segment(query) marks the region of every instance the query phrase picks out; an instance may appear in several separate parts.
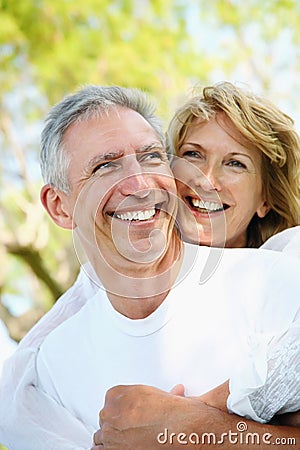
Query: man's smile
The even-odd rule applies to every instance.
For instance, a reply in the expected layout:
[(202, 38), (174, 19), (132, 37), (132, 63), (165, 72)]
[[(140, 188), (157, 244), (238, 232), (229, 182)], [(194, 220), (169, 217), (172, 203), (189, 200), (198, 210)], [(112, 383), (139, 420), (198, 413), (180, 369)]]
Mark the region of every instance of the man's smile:
[(121, 221), (142, 222), (149, 221), (153, 219), (158, 216), (162, 208), (163, 202), (162, 203), (158, 203), (150, 207), (138, 209), (125, 210), (121, 211), (119, 210), (111, 212), (107, 212), (109, 216)]
[(156, 212), (155, 208), (150, 208), (152, 209), (134, 211), (130, 211), (122, 213), (114, 213), (114, 217), (121, 220), (130, 221), (143, 221), (148, 220), (151, 218), (153, 218)]

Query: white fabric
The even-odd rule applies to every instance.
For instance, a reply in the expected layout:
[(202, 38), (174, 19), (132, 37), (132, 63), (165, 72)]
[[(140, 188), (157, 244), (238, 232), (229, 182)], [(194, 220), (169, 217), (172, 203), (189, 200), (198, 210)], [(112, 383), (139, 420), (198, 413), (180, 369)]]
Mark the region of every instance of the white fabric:
[[(164, 303), (150, 316), (142, 320), (131, 320), (118, 314), (112, 307), (104, 291), (100, 290), (78, 313), (58, 327), (44, 340), (37, 358), (38, 386), (83, 422), (96, 431), (98, 427), (98, 412), (102, 408), (106, 391), (114, 385), (131, 383), (152, 385), (167, 391), (175, 384), (183, 383), (186, 389), (186, 395), (199, 395), (217, 386), (230, 378), (239, 380), (239, 386), (233, 389), (232, 395), (240, 397), (244, 387), (243, 380), (236, 368), (240, 366), (237, 362), (243, 361), (249, 376), (255, 377), (258, 371), (266, 380), (268, 352), (275, 338), (279, 340), (293, 322), (299, 307), (300, 279), (283, 286), (282, 279), (290, 278), (291, 268), (280, 257), (269, 252), (259, 254), (250, 250), (226, 251), (215, 274), (204, 285), (199, 286), (199, 277), (209, 250), (201, 248), (202, 257), (187, 278), (174, 288)], [(78, 331), (83, 329), (84, 324), (88, 324), (84, 336)], [(286, 411), (285, 404), (279, 403), (279, 409)], [(81, 383), (88, 378), (89, 384)], [(220, 342), (222, 346), (222, 354), (220, 357)], [(249, 280), (249, 274), (254, 282)]]
[[(55, 304), (51, 310), (38, 322), (22, 340), (12, 358), (6, 361), (0, 383), (0, 442), (5, 445), (11, 450), (58, 450), (62, 449), (69, 450), (83, 450), (89, 448), (85, 444), (91, 437), (91, 430), (88, 430), (65, 409), (61, 407), (48, 396), (36, 388), (36, 371), (35, 366), (36, 352), (44, 339), (54, 328), (77, 312), (82, 306), (98, 289), (86, 275), (86, 268), (82, 267), (75, 283)], [(62, 422), (64, 426), (58, 427)]]
[(275, 251), (280, 251), (300, 258), (300, 226), (296, 226), (285, 230), (273, 236), (266, 241), (261, 247), (263, 249), (267, 249)]
[[(269, 422), (275, 414), (281, 414), (288, 411), (297, 411), (300, 407), (300, 328), (297, 321), (296, 325), (290, 329), (288, 333), (271, 346), (267, 357), (268, 359), (267, 373), (266, 377), (260, 377), (265, 383), (260, 385), (259, 377), (255, 382), (246, 381), (252, 372), (248, 367), (244, 367), (244, 372), (234, 379), (230, 380), (230, 390), (235, 393), (229, 397), (227, 405), (229, 410), (238, 414), (260, 422)], [(273, 236), (263, 244), (261, 248), (264, 249), (282, 252), (289, 255), (300, 257), (300, 225), (283, 231)]]
[(240, 364), (237, 371), (230, 379), (230, 395), (227, 402), (227, 406), (229, 411), (262, 423), (270, 421), (275, 414), (282, 414), (288, 412), (294, 412), (300, 410), (300, 347), (299, 343), (300, 317), (298, 312), (296, 317), (285, 333), (283, 333), (275, 337), (266, 336), (257, 334), (249, 343), (249, 357), (244, 359), (243, 364)]
[(264, 421), (270, 421), (275, 414), (280, 414), (286, 411), (298, 411), (300, 404), (300, 335), (299, 318), (285, 335), (280, 338), (280, 343), (276, 340), (270, 347), (270, 351), (268, 357), (268, 375), (265, 384), (249, 395), (251, 405), (258, 416)]
[[(29, 450), (43, 450), (78, 449), (90, 448), (92, 436), (91, 430), (84, 428), (80, 421), (74, 417), (64, 408), (52, 400), (43, 392), (36, 388), (36, 378), (35, 361), (37, 349), (47, 335), (66, 319), (77, 313), (87, 300), (97, 291), (97, 287), (90, 282), (85, 275), (83, 268), (74, 286), (59, 300), (51, 311), (29, 332), (20, 345), (16, 353), (7, 364), (0, 387), (0, 440), (12, 450), (16, 449)], [(295, 292), (299, 292), (299, 285), (292, 287), (293, 282), (290, 286), (291, 297), (295, 297)], [(252, 285), (251, 275), (247, 271), (245, 291), (247, 292), (249, 281)], [(263, 385), (265, 373), (257, 380), (256, 385)], [(285, 303), (281, 301), (281, 307), (277, 317), (282, 318), (282, 310)], [(237, 396), (243, 397), (243, 393), (246, 389), (245, 385)], [(295, 270), (291, 270), (290, 276), (296, 279)], [(235, 292), (234, 281), (231, 287)], [(58, 430), (57, 424), (63, 424)], [(186, 291), (183, 298), (186, 299)], [(222, 356), (222, 348), (219, 355)], [(285, 309), (290, 308), (287, 304)], [(260, 312), (257, 317), (261, 317)], [(82, 334), (82, 330), (77, 331)]]
[[(100, 290), (78, 313), (58, 327), (44, 340), (37, 358), (38, 386), (70, 411), (84, 423), (97, 430), (98, 426), (98, 414), (104, 403), (105, 392), (111, 387), (120, 384), (143, 384), (155, 386), (167, 391), (179, 382), (185, 385), (187, 395), (194, 395), (203, 393), (225, 381), (235, 358), (236, 327), (231, 327), (233, 321), (226, 318), (228, 313), (221, 283), (216, 283), (217, 287), (213, 287), (215, 276), (200, 288), (199, 283), (199, 265), (195, 271), (198, 277), (191, 281), (192, 274), (173, 289), (161, 306), (147, 318), (140, 320), (131, 320), (117, 313), (112, 307), (104, 291)], [(221, 335), (223, 344), (227, 350), (221, 363), (217, 359)], [(199, 295), (206, 299), (210, 294), (211, 300), (207, 302), (199, 301)], [(225, 327), (233, 332), (222, 335)], [(205, 257), (209, 250), (203, 247), (202, 253)], [(83, 334), (84, 324), (88, 324)], [(203, 366), (211, 368), (207, 372)], [(81, 382), (88, 379), (88, 383)]]
[(1, 319), (0, 322), (0, 377), (1, 375), (2, 369), (4, 362), (15, 350), (17, 346), (17, 344), (14, 340), (9, 337), (8, 331), (5, 325)]

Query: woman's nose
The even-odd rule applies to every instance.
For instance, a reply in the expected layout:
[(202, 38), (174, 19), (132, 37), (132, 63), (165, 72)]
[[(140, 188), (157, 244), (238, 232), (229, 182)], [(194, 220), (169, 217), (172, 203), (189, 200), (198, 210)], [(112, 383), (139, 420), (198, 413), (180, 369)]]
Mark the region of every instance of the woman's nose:
[(220, 191), (222, 186), (221, 179), (221, 174), (220, 174), (218, 169), (214, 167), (208, 166), (206, 167), (202, 167), (197, 169), (197, 175), (195, 180), (195, 184), (200, 187), (205, 191)]

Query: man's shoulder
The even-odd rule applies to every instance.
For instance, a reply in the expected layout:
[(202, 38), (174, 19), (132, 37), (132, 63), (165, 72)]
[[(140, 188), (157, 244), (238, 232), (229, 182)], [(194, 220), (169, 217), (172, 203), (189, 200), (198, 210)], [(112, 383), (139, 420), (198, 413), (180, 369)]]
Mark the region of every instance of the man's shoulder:
[(253, 323), (256, 329), (274, 333), (286, 329), (293, 321), (299, 311), (300, 305), (300, 292), (299, 259), (283, 253), (268, 250), (252, 249), (224, 249), (200, 248), (198, 254), (199, 261), (195, 261), (193, 267), (179, 289), (183, 293), (188, 289), (189, 297), (193, 297), (203, 302), (209, 302), (216, 308), (223, 308), (239, 320), (244, 319), (248, 324)]
[(266, 274), (273, 270), (277, 267), (286, 271), (290, 265), (300, 265), (300, 260), (290, 255), (275, 251), (263, 249), (237, 248), (235, 249), (198, 246), (189, 244), (185, 244), (184, 247), (185, 254), (184, 261), (185, 272), (189, 272), (191, 278), (193, 273), (198, 275), (200, 274), (204, 282), (214, 276), (215, 278), (219, 276), (224, 272), (229, 274), (233, 271), (240, 273), (246, 274), (250, 272), (257, 271)]
[(34, 326), (25, 336), (19, 345), (19, 348), (37, 347), (42, 343), (46, 336), (59, 326), (62, 323), (74, 315), (85, 305), (87, 301), (95, 295), (99, 288), (90, 276), (85, 266), (82, 266), (78, 275), (74, 283), (56, 302), (53, 306)]
[(239, 249), (224, 249), (204, 247), (200, 247), (196, 253), (195, 246), (185, 245), (186, 257), (185, 255), (186, 267), (190, 264), (190, 269), (185, 268), (187, 275), (184, 280), (187, 285), (192, 285), (196, 289), (201, 289), (201, 285), (207, 285), (212, 293), (222, 291), (228, 295), (243, 297), (255, 297), (264, 299), (273, 297), (281, 300), (285, 296), (292, 299), (296, 302), (300, 300), (300, 279), (299, 275), (300, 263), (300, 259), (291, 255), (280, 252), (268, 250), (243, 248)]
[[(184, 244), (185, 254), (185, 260), (193, 267), (197, 270), (198, 267), (203, 267), (209, 263), (214, 272), (218, 269), (223, 270), (234, 266), (244, 268), (249, 268), (254, 264), (265, 271), (272, 266), (288, 267), (291, 265), (299, 267), (300, 265), (300, 259), (293, 254), (262, 248), (218, 248), (214, 247), (198, 246), (186, 243)], [(212, 266), (214, 262), (216, 266)]]

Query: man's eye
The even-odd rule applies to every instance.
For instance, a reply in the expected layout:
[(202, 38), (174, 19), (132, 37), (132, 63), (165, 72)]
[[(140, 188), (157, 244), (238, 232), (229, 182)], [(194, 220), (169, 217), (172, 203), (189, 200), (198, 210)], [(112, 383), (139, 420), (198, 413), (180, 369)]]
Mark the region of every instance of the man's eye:
[[(163, 160), (163, 158), (164, 158), (162, 153), (158, 151), (156, 151), (149, 153), (145, 154), (143, 159), (146, 160), (156, 159)], [(165, 157), (166, 159), (166, 156)]]
[(111, 167), (112, 163), (113, 162), (109, 161), (107, 162), (106, 162), (99, 164), (93, 169), (92, 174), (94, 174), (100, 170), (101, 170)]

